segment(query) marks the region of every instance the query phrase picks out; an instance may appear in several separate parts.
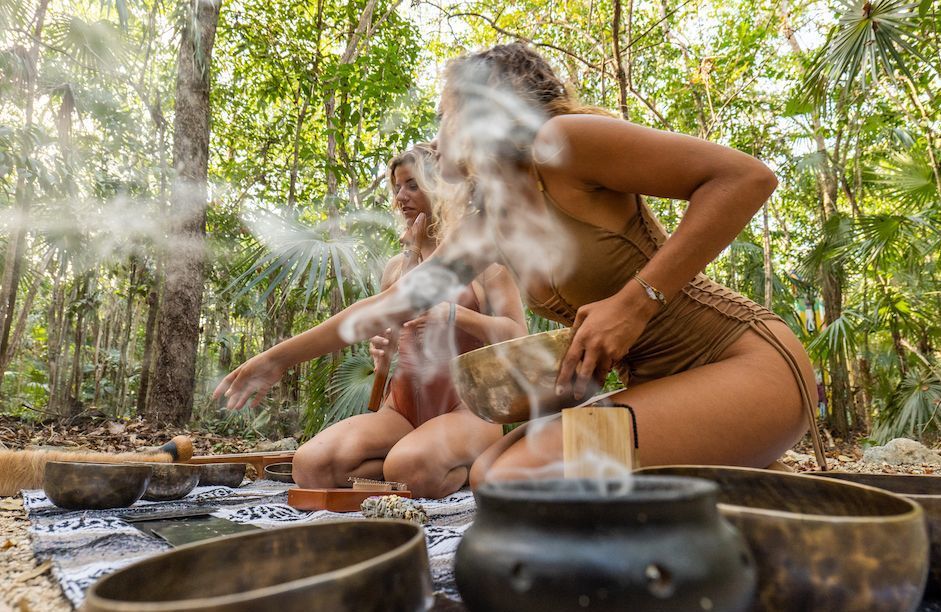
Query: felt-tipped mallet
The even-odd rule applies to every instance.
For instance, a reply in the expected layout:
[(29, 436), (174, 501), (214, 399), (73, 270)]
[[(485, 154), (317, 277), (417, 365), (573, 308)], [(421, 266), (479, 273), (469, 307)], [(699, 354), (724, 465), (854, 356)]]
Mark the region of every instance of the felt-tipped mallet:
[(41, 450), (0, 451), (0, 496), (13, 496), (23, 489), (35, 489), (42, 488), (45, 465), (52, 461), (115, 463), (153, 462), (160, 463), (187, 462), (193, 455), (193, 444), (190, 438), (184, 435), (178, 435), (159, 448), (138, 452), (116, 453), (108, 453), (77, 451)]

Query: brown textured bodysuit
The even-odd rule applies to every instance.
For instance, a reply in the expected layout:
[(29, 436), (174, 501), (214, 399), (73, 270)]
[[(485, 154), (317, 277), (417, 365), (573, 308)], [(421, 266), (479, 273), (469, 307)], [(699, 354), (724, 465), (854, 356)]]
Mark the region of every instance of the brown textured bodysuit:
[[(782, 320), (767, 309), (699, 273), (649, 323), (628, 354), (617, 366), (623, 382), (640, 383), (667, 376), (713, 362), (748, 329), (754, 330), (782, 355), (796, 379), (808, 417), (818, 463), (825, 470), (826, 464), (816, 426), (814, 402), (794, 355), (777, 339), (764, 322)], [(580, 306), (607, 298), (619, 291), (647, 263), (668, 237), (667, 232), (653, 215), (640, 196), (632, 196), (636, 211), (619, 233), (577, 219), (564, 211), (546, 190), (537, 171), (536, 179), (548, 212), (561, 226), (577, 247), (571, 255), (572, 271), (563, 279), (552, 278), (537, 291), (524, 287), (526, 301), (532, 311), (546, 318), (571, 326)], [(542, 302), (534, 298), (532, 293), (551, 296)]]
[[(398, 348), (398, 365), (390, 383), (391, 408), (404, 416), (415, 428), (434, 417), (450, 412), (459, 406), (460, 400), (453, 385), (449, 369), (450, 360), (455, 356), (481, 347), (485, 344), (470, 334), (456, 327), (452, 330), (446, 328), (447, 323), (430, 323), (434, 328), (422, 330), (403, 328), (400, 334)], [(480, 312), (480, 305), (473, 287), (468, 286), (458, 297), (456, 304), (474, 311)]]

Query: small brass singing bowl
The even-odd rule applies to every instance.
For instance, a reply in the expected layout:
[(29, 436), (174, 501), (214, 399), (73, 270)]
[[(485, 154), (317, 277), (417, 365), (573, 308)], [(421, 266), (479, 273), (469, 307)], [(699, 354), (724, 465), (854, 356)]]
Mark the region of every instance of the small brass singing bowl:
[(200, 484), (207, 486), (212, 485), (236, 488), (240, 486), (244, 479), (247, 467), (246, 463), (208, 463), (204, 464), (199, 464)]
[(264, 469), (265, 478), (274, 481), (288, 483), (294, 483), (293, 474), (293, 464), (290, 462), (285, 462), (283, 463), (276, 463), (268, 465)]
[(188, 495), (200, 482), (200, 470), (198, 465), (166, 463), (152, 463), (153, 474), (142, 499), (149, 501), (161, 501), (176, 500)]
[(73, 510), (90, 510), (129, 507), (142, 497), (147, 487), (152, 473), (152, 466), (144, 464), (137, 464), (74, 462), (62, 462), (55, 461), (45, 464), (43, 488), (48, 498), (58, 507)]
[[(459, 397), (471, 411), (486, 421), (505, 424), (521, 422), (556, 413), (562, 409), (578, 405), (581, 401), (570, 395), (556, 395), (555, 388), (561, 362), (571, 342), (572, 329), (565, 328), (522, 337), (484, 347), (462, 354), (451, 361), (452, 378)], [(593, 396), (598, 386), (587, 390), (585, 397)]]

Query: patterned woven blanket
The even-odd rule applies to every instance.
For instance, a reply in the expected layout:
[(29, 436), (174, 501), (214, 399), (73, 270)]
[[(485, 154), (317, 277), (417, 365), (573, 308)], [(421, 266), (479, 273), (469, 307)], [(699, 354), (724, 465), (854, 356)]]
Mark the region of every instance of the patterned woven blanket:
[[(297, 510), (285, 504), (289, 485), (263, 480), (234, 489), (220, 486), (198, 487), (183, 499), (169, 502), (138, 502), (129, 508), (94, 511), (68, 511), (55, 507), (40, 490), (23, 492), (24, 503), (30, 520), (30, 533), (35, 554), (40, 561), (52, 560), (53, 574), (60, 584), (66, 597), (77, 607), (81, 605), (86, 590), (99, 578), (141, 559), (170, 549), (170, 545), (158, 537), (145, 534), (124, 519), (128, 517), (144, 518), (150, 514), (210, 507), (212, 515), (238, 523), (254, 525), (265, 529), (310, 522), (340, 519), (363, 519), (360, 513), (309, 512)], [(463, 490), (441, 500), (419, 500), (427, 512), (430, 522), (425, 528), (433, 585), (439, 596), (458, 599), (453, 577), (453, 556), (462, 535), (473, 519), (476, 504), (469, 490)]]

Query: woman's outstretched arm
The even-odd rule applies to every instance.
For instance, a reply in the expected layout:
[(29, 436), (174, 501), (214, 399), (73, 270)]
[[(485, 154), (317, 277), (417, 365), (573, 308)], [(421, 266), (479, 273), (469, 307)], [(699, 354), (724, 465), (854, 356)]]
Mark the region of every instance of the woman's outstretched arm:
[(288, 369), (300, 363), (338, 351), (345, 347), (378, 334), (391, 327), (396, 327), (455, 295), (492, 261), (479, 253), (474, 255), (459, 246), (449, 247), (442, 243), (434, 255), (379, 294), (360, 300), (317, 326), (280, 343), (246, 361), (226, 376), (215, 389), (213, 398), (227, 397), (226, 408), (239, 409), (254, 395), (253, 405), (257, 405), (267, 392)]

